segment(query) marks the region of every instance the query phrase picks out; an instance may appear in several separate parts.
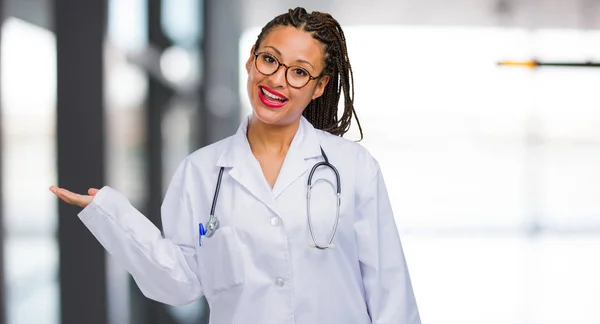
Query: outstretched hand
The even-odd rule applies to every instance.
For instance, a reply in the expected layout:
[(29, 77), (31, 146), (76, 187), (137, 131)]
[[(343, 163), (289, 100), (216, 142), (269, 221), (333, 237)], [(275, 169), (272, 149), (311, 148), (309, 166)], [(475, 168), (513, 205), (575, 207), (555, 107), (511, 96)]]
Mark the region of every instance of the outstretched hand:
[(62, 200), (69, 204), (78, 206), (84, 208), (88, 206), (92, 201), (94, 196), (98, 193), (99, 189), (93, 188), (88, 189), (88, 195), (83, 195), (72, 192), (66, 189), (55, 186), (51, 186), (49, 190)]

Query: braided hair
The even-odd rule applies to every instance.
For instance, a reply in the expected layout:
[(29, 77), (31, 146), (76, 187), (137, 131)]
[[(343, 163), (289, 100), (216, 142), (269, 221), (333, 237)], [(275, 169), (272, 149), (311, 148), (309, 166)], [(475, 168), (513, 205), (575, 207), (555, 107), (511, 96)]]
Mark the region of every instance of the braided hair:
[[(303, 112), (303, 116), (316, 128), (338, 136), (343, 136), (350, 128), (352, 116), (354, 116), (360, 131), (360, 139), (364, 138), (362, 129), (354, 108), (354, 87), (352, 70), (348, 56), (345, 37), (340, 24), (329, 14), (314, 11), (308, 14), (304, 8), (298, 7), (276, 17), (264, 26), (256, 41), (254, 48), (257, 49), (264, 38), (273, 28), (280, 26), (292, 26), (310, 33), (317, 40), (325, 46), (325, 68), (321, 75), (329, 75), (330, 79), (322, 95), (310, 102)], [(338, 105), (342, 89), (344, 94), (344, 110), (342, 116), (338, 120)]]

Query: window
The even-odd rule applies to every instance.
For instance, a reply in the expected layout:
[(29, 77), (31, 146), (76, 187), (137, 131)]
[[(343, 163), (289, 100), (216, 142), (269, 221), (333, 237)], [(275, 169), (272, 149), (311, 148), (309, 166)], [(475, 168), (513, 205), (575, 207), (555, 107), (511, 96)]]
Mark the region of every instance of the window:
[(56, 167), (55, 128), (56, 76), (55, 36), (49, 31), (15, 18), (7, 18), (2, 27), (1, 63), (2, 93), (2, 183), (4, 196), (3, 223), (5, 234), (5, 273), (7, 321), (14, 324), (45, 323), (59, 323), (58, 244), (55, 237), (57, 228), (56, 198), (48, 191), (49, 186), (57, 182)]
[[(533, 70), (497, 67), (496, 62), (504, 59), (585, 60), (600, 59), (600, 33), (569, 30), (528, 30), (486, 28), (380, 26), (344, 27), (355, 80), (355, 105), (365, 133), (362, 143), (380, 161), (397, 220), (424, 323), (503, 323), (595, 323), (600, 321), (600, 310), (592, 303), (600, 298), (600, 265), (593, 257), (600, 248), (600, 113), (597, 86), (600, 82), (598, 70), (554, 69)], [(246, 72), (243, 65), (260, 29), (246, 31), (240, 42), (240, 90), (245, 99)], [(355, 125), (346, 138), (359, 139)], [(244, 116), (250, 112), (249, 103), (244, 99)]]

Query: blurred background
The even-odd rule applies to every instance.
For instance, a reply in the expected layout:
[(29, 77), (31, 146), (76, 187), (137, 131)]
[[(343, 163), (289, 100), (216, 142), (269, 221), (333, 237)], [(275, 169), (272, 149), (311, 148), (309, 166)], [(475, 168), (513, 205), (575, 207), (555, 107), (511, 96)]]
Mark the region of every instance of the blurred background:
[[(600, 0), (293, 0), (0, 0), (2, 22), (0, 34), (0, 115), (1, 279), (0, 322), (12, 324), (143, 324), (207, 323), (209, 310), (204, 299), (184, 307), (168, 307), (144, 298), (127, 273), (106, 254), (76, 216), (79, 209), (59, 203), (47, 188), (53, 183), (80, 192), (107, 184), (124, 193), (134, 205), (160, 227), (159, 207), (173, 170), (188, 153), (234, 133), (242, 117), (250, 113), (245, 91), (244, 63), (261, 27), (276, 15), (296, 6), (332, 13), (344, 27), (354, 72), (356, 108), (366, 136), (362, 142), (381, 163), (403, 242), (423, 323), (499, 324), (600, 323), (600, 69), (589, 67), (500, 67), (496, 63), (502, 60), (584, 63), (600, 61)], [(359, 139), (355, 124), (347, 138)]]

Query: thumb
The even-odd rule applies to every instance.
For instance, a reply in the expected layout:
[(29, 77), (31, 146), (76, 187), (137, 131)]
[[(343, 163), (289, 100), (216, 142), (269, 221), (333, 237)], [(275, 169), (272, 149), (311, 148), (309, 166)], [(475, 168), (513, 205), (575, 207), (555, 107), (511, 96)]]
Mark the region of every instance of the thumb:
[(88, 193), (90, 196), (94, 196), (98, 193), (99, 189), (94, 188), (90, 188), (89, 190), (88, 188)]

